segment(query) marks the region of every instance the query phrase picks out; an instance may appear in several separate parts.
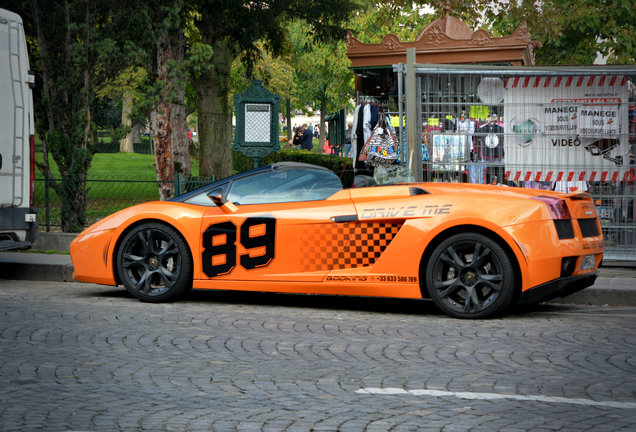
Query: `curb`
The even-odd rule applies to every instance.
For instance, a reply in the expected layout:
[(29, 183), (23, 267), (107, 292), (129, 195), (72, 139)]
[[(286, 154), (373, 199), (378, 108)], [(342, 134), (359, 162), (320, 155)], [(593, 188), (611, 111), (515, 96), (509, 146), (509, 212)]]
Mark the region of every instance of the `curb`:
[[(605, 306), (618, 306), (631, 307), (636, 306), (636, 268), (600, 267), (599, 276), (593, 286), (566, 297), (553, 299), (548, 302), (555, 304), (571, 304)], [(73, 282), (73, 268), (70, 255), (15, 252), (1, 252), (0, 257), (0, 279), (39, 281)]]
[(29, 253), (17, 252), (5, 252), (0, 255), (0, 279), (44, 281), (72, 282), (73, 267), (71, 261), (70, 255)]
[(33, 249), (46, 251), (53, 250), (64, 252), (69, 252), (70, 248), (70, 244), (77, 235), (77, 234), (68, 233), (46, 232), (38, 232), (32, 246)]
[(627, 307), (632, 307), (636, 306), (636, 289), (599, 288), (593, 286), (566, 297), (551, 300), (547, 303), (562, 304), (572, 304), (587, 305), (604, 306)]

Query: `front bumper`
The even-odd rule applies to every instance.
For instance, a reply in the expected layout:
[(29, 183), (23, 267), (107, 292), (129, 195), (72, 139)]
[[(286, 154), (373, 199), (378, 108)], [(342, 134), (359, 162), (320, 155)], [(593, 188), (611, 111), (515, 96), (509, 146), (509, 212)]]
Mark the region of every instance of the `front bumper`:
[(585, 288), (593, 285), (599, 273), (597, 272), (580, 275), (565, 277), (553, 280), (525, 291), (521, 293), (519, 300), (519, 304), (534, 304), (549, 300), (558, 297), (564, 297)]

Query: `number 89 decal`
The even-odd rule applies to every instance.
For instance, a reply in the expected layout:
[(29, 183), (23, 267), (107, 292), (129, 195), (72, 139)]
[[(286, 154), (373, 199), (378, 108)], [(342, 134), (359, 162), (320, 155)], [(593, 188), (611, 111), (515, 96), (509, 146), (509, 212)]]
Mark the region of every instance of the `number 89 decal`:
[[(235, 224), (231, 221), (222, 222), (210, 225), (203, 234), (202, 245), (204, 249), (202, 256), (202, 262), (203, 272), (209, 277), (214, 277), (231, 273), (235, 267), (237, 262), (237, 234), (241, 234), (238, 241), (249, 252), (238, 257), (241, 266), (247, 270), (264, 267), (270, 264), (275, 255), (275, 241), (276, 219), (271, 217), (250, 217), (245, 219), (240, 228), (240, 232)], [(254, 257), (250, 256), (249, 249), (264, 248), (266, 253)], [(261, 225), (264, 226), (264, 234), (250, 235), (250, 229)], [(212, 264), (215, 256), (225, 256), (225, 263)], [(225, 236), (225, 243), (215, 245), (213, 239), (218, 236)]]

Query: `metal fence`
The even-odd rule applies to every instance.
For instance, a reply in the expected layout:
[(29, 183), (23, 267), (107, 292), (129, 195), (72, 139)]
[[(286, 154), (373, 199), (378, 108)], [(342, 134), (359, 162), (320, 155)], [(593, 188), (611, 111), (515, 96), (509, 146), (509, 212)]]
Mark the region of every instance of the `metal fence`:
[[(636, 261), (636, 223), (634, 217), (636, 198), (634, 183), (634, 155), (636, 151), (636, 67), (524, 68), (465, 66), (416, 66), (416, 90), (414, 95), (404, 91), (406, 98), (416, 98), (417, 113), (416, 136), (421, 136), (423, 180), (503, 184), (516, 187), (526, 187), (564, 191), (583, 190), (590, 192), (595, 199), (605, 238), (607, 259)], [(405, 71), (397, 66), (398, 73)], [(406, 148), (400, 152), (406, 156)], [(407, 100), (400, 95), (399, 100)]]
[[(67, 223), (64, 207), (65, 199), (59, 195), (65, 194), (69, 195), (65, 202), (81, 202), (84, 208), (84, 218), (71, 230), (78, 231), (117, 211), (139, 203), (155, 200), (159, 200), (159, 184), (158, 180), (131, 178), (90, 177), (74, 183), (75, 188), (70, 190), (63, 190), (63, 182), (62, 178), (44, 179), (35, 179), (34, 205), (38, 210), (38, 223), (40, 230), (51, 231), (60, 231)], [(193, 177), (186, 179), (178, 174), (171, 183), (174, 183), (175, 197), (212, 182), (213, 179)]]

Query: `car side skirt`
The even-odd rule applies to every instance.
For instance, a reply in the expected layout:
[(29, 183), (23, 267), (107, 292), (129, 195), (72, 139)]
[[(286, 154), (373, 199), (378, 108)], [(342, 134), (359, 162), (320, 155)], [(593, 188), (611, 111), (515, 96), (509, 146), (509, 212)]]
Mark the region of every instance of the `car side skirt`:
[(344, 295), (378, 297), (422, 299), (419, 283), (392, 284), (388, 287), (386, 283), (364, 282), (335, 283), (325, 282), (285, 282), (277, 281), (267, 282), (216, 280), (193, 280), (193, 288), (198, 289), (230, 290), (243, 291), (314, 294), (333, 295)]

